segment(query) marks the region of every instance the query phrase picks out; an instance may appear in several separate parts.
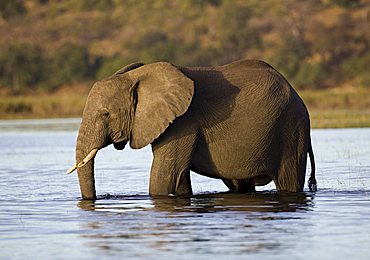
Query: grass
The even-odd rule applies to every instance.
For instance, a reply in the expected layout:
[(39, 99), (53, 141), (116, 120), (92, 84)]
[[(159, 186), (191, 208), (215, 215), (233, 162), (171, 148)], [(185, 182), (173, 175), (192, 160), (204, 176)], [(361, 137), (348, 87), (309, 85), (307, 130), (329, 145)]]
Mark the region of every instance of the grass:
[(20, 119), (43, 118), (52, 118), (75, 117), (81, 117), (84, 106), (86, 97), (85, 96), (71, 95), (42, 95), (40, 96), (8, 96), (0, 98), (0, 119)]
[(334, 88), (336, 89), (316, 90), (317, 91), (310, 90), (298, 91), (307, 106), (311, 117), (311, 123), (313, 128), (337, 128), (360, 127), (370, 127), (370, 88)]
[(336, 109), (338, 110), (313, 110), (310, 112), (311, 120), (311, 126), (314, 128), (349, 128), (366, 127), (370, 127), (370, 110), (365, 111), (351, 110), (342, 110)]
[[(311, 118), (311, 123), (313, 128), (331, 128), (354, 127), (370, 127), (370, 89), (362, 88), (340, 88), (336, 89), (316, 90), (308, 90), (298, 91), (300, 95), (307, 105)], [(54, 94), (42, 94), (23, 96), (0, 96), (0, 119), (17, 119), (48, 118), (81, 117), (86, 99), (88, 90), (84, 89), (74, 90), (73, 88), (66, 91), (60, 91)]]

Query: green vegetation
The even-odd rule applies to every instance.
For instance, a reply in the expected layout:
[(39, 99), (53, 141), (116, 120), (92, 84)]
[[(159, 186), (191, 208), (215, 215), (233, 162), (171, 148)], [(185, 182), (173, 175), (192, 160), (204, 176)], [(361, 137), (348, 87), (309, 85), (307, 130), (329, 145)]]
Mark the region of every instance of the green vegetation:
[(0, 17), (2, 17), (5, 19), (7, 19), (13, 16), (20, 15), (24, 14), (26, 11), (22, 0), (3, 0), (1, 1), (0, 2)]
[(21, 44), (17, 45), (6, 46), (0, 53), (0, 72), (1, 80), (3, 84), (11, 86), (15, 92), (19, 92), (23, 90), (27, 87), (33, 87), (37, 84), (44, 82), (46, 73), (44, 72), (46, 68), (46, 63), (45, 58), (41, 49), (37, 46), (26, 44)]
[(13, 1), (5, 0), (0, 3), (0, 34), (4, 36), (0, 40), (0, 89), (9, 88), (15, 93), (21, 93), (29, 89), (39, 89), (54, 90), (63, 85), (101, 78), (110, 74), (130, 62), (141, 61), (147, 63), (162, 60), (166, 60), (183, 65), (217, 65), (243, 58), (253, 58), (265, 60), (277, 68), (298, 88), (326, 88), (348, 84), (360, 87), (370, 87), (370, 80), (368, 70), (370, 63), (370, 39), (368, 29), (368, 16), (370, 4), (367, 0), (317, 0), (313, 1), (241, 0), (214, 0), (202, 1), (188, 0), (126, 1), (112, 0), (53, 1), (37, 0)]
[(49, 62), (50, 66), (51, 64), (50, 72), (52, 76), (48, 77), (48, 81), (50, 87), (59, 86), (65, 84), (72, 83), (76, 81), (82, 81), (88, 79), (89, 71), (95, 72), (93, 66), (89, 64), (89, 55), (87, 50), (83, 46), (67, 43), (60, 48), (55, 54)]
[[(369, 24), (370, 2), (366, 0), (318, 0), (306, 1), (284, 0), (207, 0), (203, 1), (193, 0), (83, 0), (79, 1), (69, 0), (60, 1), (48, 0), (1, 0), (0, 5), (0, 88), (0, 117), (22, 117), (77, 116), (81, 114), (84, 97), (75, 94), (79, 87), (61, 95), (59, 91), (72, 86), (86, 86), (90, 82), (107, 76), (128, 63), (140, 61), (147, 63), (164, 60), (187, 66), (208, 66), (224, 64), (234, 60), (245, 58), (265, 60), (284, 74), (289, 81), (304, 97), (312, 114), (314, 126), (327, 127), (344, 120), (340, 125), (357, 126), (369, 125), (370, 57), (370, 43)], [(338, 120), (329, 121), (336, 116)], [(49, 100), (46, 93), (51, 95)]]

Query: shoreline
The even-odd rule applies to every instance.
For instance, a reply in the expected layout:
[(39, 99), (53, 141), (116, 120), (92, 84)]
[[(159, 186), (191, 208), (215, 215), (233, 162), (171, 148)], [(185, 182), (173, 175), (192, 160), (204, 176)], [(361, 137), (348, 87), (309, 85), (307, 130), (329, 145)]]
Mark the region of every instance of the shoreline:
[[(326, 129), (349, 128), (370, 128), (370, 111), (358, 111), (342, 110), (337, 112), (335, 111), (309, 111), (310, 115), (311, 127), (313, 129)], [(16, 123), (21, 125), (23, 121), (27, 124), (26, 122), (37, 121), (44, 122), (48, 121), (51, 122), (54, 120), (58, 121), (61, 120), (69, 120), (80, 121), (82, 117), (82, 115), (66, 116), (40, 117), (24, 116), (17, 116), (4, 118), (0, 117), (1, 126), (7, 122), (10, 124)]]
[[(304, 101), (310, 114), (312, 128), (353, 128), (370, 127), (370, 89), (362, 88), (338, 88), (336, 89), (314, 90), (302, 90), (298, 92)], [(0, 120), (48, 119), (61, 118), (81, 118), (87, 95), (76, 89), (76, 91), (61, 92), (52, 94), (46, 94), (24, 95), (14, 96), (8, 95), (0, 97)]]

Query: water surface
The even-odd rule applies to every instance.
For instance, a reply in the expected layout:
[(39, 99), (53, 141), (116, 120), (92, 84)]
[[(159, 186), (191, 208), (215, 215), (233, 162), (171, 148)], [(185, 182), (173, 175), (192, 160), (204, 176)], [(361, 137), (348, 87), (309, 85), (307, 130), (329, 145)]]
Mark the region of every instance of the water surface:
[(98, 153), (96, 160), (96, 183), (99, 199), (94, 202), (81, 201), (76, 175), (66, 176), (65, 172), (74, 162), (74, 149), (79, 119), (0, 121), (0, 254), (2, 259), (64, 259), (68, 258), (79, 259), (119, 258), (126, 257), (152, 259), (172, 258), (183, 259), (231, 259), (241, 258), (282, 259), (288, 257), (292, 259), (369, 259), (370, 248), (370, 129), (343, 129), (313, 130), (312, 135), (317, 167), (318, 192), (314, 193), (277, 194), (273, 184), (262, 187), (254, 194), (228, 194), (223, 182), (192, 174), (194, 196), (183, 198), (174, 197), (152, 198), (148, 196), (148, 185), (151, 160), (151, 152), (149, 147), (136, 151), (131, 150), (117, 151), (111, 146)]

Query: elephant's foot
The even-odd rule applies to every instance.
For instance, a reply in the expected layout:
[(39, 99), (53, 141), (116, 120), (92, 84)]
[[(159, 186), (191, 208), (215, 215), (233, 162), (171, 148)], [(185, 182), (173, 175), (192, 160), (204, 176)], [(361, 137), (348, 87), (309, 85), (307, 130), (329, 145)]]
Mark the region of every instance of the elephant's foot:
[(222, 179), (222, 180), (227, 187), (228, 187), (231, 192), (244, 193), (255, 192), (255, 186), (253, 181), (245, 179), (239, 180)]

